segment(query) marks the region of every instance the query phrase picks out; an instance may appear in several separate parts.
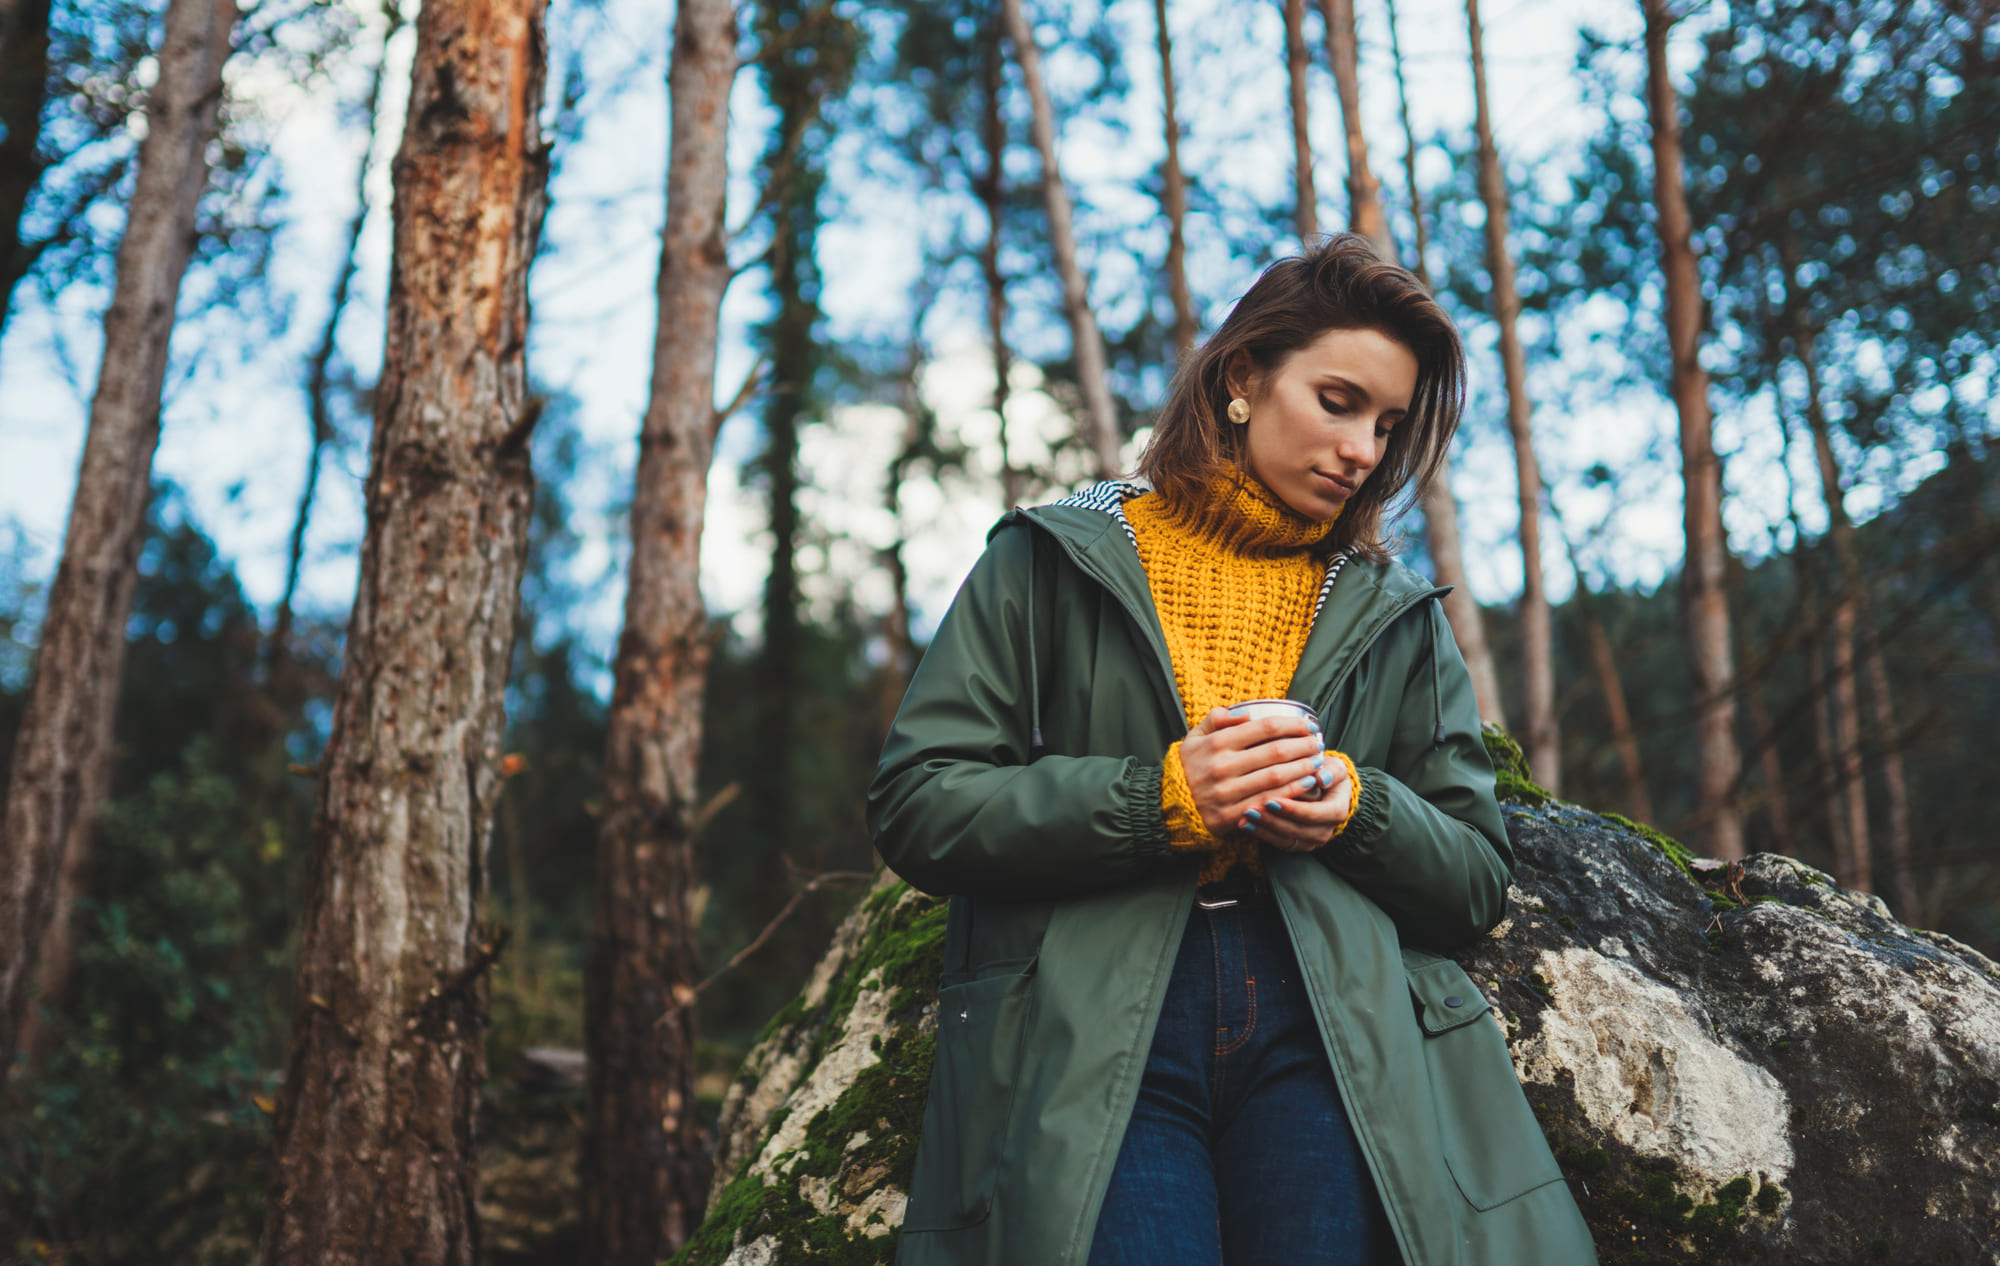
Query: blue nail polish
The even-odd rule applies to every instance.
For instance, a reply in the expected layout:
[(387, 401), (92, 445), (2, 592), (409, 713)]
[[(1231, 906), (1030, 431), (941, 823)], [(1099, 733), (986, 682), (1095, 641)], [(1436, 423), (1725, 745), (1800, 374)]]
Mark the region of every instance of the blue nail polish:
[(1324, 788), (1329, 788), (1333, 785), (1334, 777), (1334, 770), (1327, 769), (1316, 775)]
[(1325, 762), (1325, 758), (1324, 753), (1314, 755), (1313, 764), (1315, 769), (1321, 768)]
[(1301, 785), (1301, 794), (1306, 794), (1310, 793), (1319, 785), (1317, 776), (1308, 776)]
[(1282, 807), (1278, 800), (1273, 799), (1266, 802), (1265, 808), (1275, 813), (1279, 811)]
[(1251, 827), (1254, 827), (1261, 823), (1262, 816), (1259, 810), (1253, 808), (1246, 811), (1246, 817)]

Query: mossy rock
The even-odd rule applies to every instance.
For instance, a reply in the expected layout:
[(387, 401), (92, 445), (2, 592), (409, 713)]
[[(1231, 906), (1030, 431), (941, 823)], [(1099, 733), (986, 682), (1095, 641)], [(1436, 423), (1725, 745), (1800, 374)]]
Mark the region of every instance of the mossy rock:
[(886, 1266), (893, 1254), (894, 1232), (901, 1222), (933, 1062), (936, 982), (942, 963), (945, 903), (917, 892), (885, 874), (841, 927), (805, 990), (766, 1027), (725, 1100), (718, 1128), (719, 1148), (708, 1216), (675, 1262), (676, 1266), (805, 1262), (844, 1266)]
[[(1683, 846), (1642, 825), (1562, 803), (1531, 783), (1510, 739), (1489, 732), (1488, 745), (1510, 785), (1506, 824), (1518, 859), (1509, 918), (1490, 936), (1456, 954), (1498, 1014), (1524, 1090), (1551, 1141), (1606, 1264), (1763, 1262), (1824, 1266), (1871, 1260), (1871, 1244), (1891, 1243), (1904, 1261), (1991, 1264), (2000, 1237), (2000, 967), (1949, 938), (1900, 926), (1876, 897), (1842, 891), (1829, 877), (1788, 857), (1752, 856), (1739, 873), (1700, 868)], [(715, 1266), (889, 1263), (902, 1213), (931, 1065), (945, 905), (885, 876), (841, 928), (805, 992), (778, 1016), (749, 1056), (725, 1103), (709, 1218), (677, 1262)]]

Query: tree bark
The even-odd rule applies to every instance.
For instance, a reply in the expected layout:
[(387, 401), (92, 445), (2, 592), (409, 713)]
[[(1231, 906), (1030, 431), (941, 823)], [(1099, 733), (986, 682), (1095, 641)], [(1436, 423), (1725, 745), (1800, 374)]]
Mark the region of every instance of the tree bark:
[(1465, 0), (1475, 98), (1475, 126), (1479, 157), (1478, 182), (1486, 212), (1485, 245), (1508, 404), (1508, 422), (1516, 457), (1520, 540), (1524, 586), (1519, 609), (1523, 695), (1525, 710), (1524, 750), (1535, 778), (1553, 792), (1561, 793), (1560, 744), (1555, 705), (1551, 618), (1541, 565), (1539, 505), (1542, 483), (1532, 439), (1532, 404), (1527, 394), (1525, 354), (1518, 330), (1520, 303), (1508, 242), (1507, 191), (1493, 135), (1477, 0)]
[(1851, 542), (1838, 469), (1821, 400), (1810, 331), (1798, 323), (1795, 350), (1805, 372), (1807, 391), (1805, 414), (1813, 441), (1823, 497), (1828, 509), (1837, 572), (1834, 586), (1831, 643), (1832, 674), (1827, 684), (1836, 737), (1836, 760), (1841, 808), (1845, 815), (1850, 874), (1842, 881), (1863, 892), (1872, 891), (1872, 843), (1866, 796), (1866, 773), (1862, 756), (1860, 710), (1854, 653), (1857, 624), (1857, 588), (1859, 581), (1851, 556)]
[(1166, 0), (1155, 0), (1158, 51), (1162, 77), (1165, 148), (1162, 207), (1168, 219), (1169, 239), (1166, 268), (1170, 297), (1174, 312), (1173, 337), (1177, 361), (1184, 361), (1193, 347), (1197, 331), (1191, 296), (1186, 277), (1184, 224), (1187, 212), (1186, 186), (1178, 155), (1179, 128)]
[(982, 134), (986, 167), (976, 182), (976, 189), (987, 213), (988, 233), (980, 254), (987, 295), (987, 317), (994, 376), (993, 407), (996, 415), (1003, 500), (1010, 507), (1018, 505), (1027, 487), (1026, 472), (1015, 464), (1010, 447), (1006, 409), (1010, 397), (1011, 351), (1005, 332), (1007, 309), (1006, 280), (999, 261), (1005, 205), (1004, 161), (1007, 133), (1002, 107), (1003, 63), (998, 31), (986, 47), (982, 68)]
[(0, 333), (5, 330), (15, 286), (31, 265), (30, 254), (21, 243), (21, 221), (28, 201), (38, 183), (44, 167), (38, 152), (47, 86), (52, 0), (0, 0)]
[(1360, 113), (1360, 93), (1358, 75), (1358, 41), (1352, 0), (1319, 0), (1325, 21), (1325, 41), (1342, 111), (1348, 157), (1347, 187), (1350, 201), (1350, 228), (1368, 239), (1384, 259), (1393, 260), (1398, 256), (1380, 198), (1379, 182), (1372, 173)]
[(1675, 18), (1666, 0), (1643, 0), (1655, 192), (1673, 369), (1672, 391), (1679, 417), (1683, 464), (1686, 555), (1682, 578), (1685, 626), (1696, 702), (1697, 820), (1712, 856), (1733, 860), (1744, 855), (1741, 814), (1736, 797), (1742, 767), (1735, 731), (1735, 681), (1724, 573), (1728, 548), (1721, 515), (1721, 471), (1714, 449), (1707, 375), (1698, 358), (1703, 316), (1698, 269), (1691, 245), (1691, 222), (1684, 191), (1677, 97), (1667, 66), (1667, 36)]
[(1038, 45), (1024, 12), (1022, 0), (1001, 0), (1007, 35), (1014, 47), (1032, 109), (1031, 131), (1042, 162), (1042, 186), (1055, 265), (1063, 284), (1065, 311), (1073, 338), (1073, 353), (1085, 411), (1086, 439), (1101, 478), (1113, 478), (1121, 472), (1119, 426), (1107, 376), (1105, 344), (1090, 305), (1087, 283), (1077, 258), (1071, 202), (1058, 165), (1053, 108), (1042, 78)]
[(1593, 664), (1605, 704), (1615, 746), (1619, 754), (1629, 810), (1635, 820), (1652, 824), (1656, 819), (1645, 780), (1643, 767), (1613, 647), (1592, 597), (1587, 595), (1579, 574), (1577, 595), (1591, 648)]
[(1311, 240), (1318, 232), (1312, 153), (1309, 132), (1308, 76), (1310, 57), (1304, 30), (1304, 0), (1283, 0), (1290, 104), (1295, 156), (1294, 179), (1295, 191), (1294, 228), (1302, 243)]
[[(1929, 922), (1926, 912), (1919, 910), (1919, 899), (1911, 866), (1911, 830), (1907, 784), (1901, 753), (1902, 738), (1897, 724), (1893, 695), (1879, 636), (1867, 635), (1864, 654), (1888, 808), (1890, 853), (1898, 916), (1907, 923)], [(1862, 611), (1865, 620), (1868, 608), (1864, 600)]]
[(1449, 483), (1449, 464), (1441, 466), (1433, 480), (1420, 491), (1427, 541), (1438, 585), (1451, 587), (1442, 604), (1470, 675), (1483, 722), (1506, 728), (1505, 715), (1490, 647), (1485, 637), (1481, 612), (1468, 587), (1461, 553), (1456, 502)]
[(594, 1259), (610, 1266), (650, 1266), (679, 1252), (698, 1223), (705, 1203), (709, 1161), (695, 1104), (696, 986), (702, 975), (690, 902), (696, 885), (703, 698), (710, 643), (698, 577), (707, 481), (719, 420), (714, 398), (720, 306), (731, 275), (725, 231), (729, 94), (738, 69), (737, 28), (731, 0), (682, 0), (675, 19), (670, 75), (671, 125), (652, 381), (641, 433), (631, 513), (632, 554), (607, 732), (596, 870), (595, 914), (585, 995), (588, 1107), (580, 1174)]
[(1409, 97), (1394, 0), (1386, 0), (1393, 62), (1399, 98), (1399, 115), (1405, 141), (1403, 160), (1414, 235), (1414, 257), (1411, 270), (1428, 289), (1430, 284), (1425, 261), (1428, 245), (1416, 168), (1417, 143), (1409, 111)]
[(61, 560), (48, 599), (35, 671), (14, 744), (0, 843), (0, 1077), (5, 1078), (35, 984), (44, 941), (58, 912), (59, 873), (83, 870), (98, 804), (108, 786), (113, 719), (159, 422), (162, 390), (178, 293), (196, 239), (195, 212), (208, 178), (206, 150), (216, 131), (223, 75), (236, 16), (235, 0), (173, 0), (167, 11), (126, 229), (118, 252), (114, 290), (104, 321), (104, 350)]
[(261, 1255), (264, 1266), (477, 1262), (475, 1114), (485, 1069), (486, 972), (502, 946), (482, 928), (491, 814), (500, 787), (503, 711), (533, 497), (529, 442), (536, 415), (526, 377), (527, 279), (543, 216), (548, 157), (538, 126), (546, 63), (541, 0), (433, 0), (420, 10), (407, 123), (395, 164), (394, 240), (385, 355), (377, 396), (358, 583), (328, 746), (322, 759), (287, 1068)]
[[(1762, 695), (1769, 684), (1769, 664), (1778, 652), (1774, 649), (1758, 667), (1746, 667), (1737, 680), (1750, 716), (1756, 754), (1763, 782), (1763, 805), (1768, 818), (1776, 850), (1787, 855), (1794, 853), (1789, 814), (1788, 789), (1784, 779), (1776, 729)], [(1739, 607), (1743, 605), (1744, 567), (1740, 558), (1731, 555), (1727, 572), (1730, 597)], [(1741, 627), (1739, 622), (1732, 629), (1740, 664), (1756, 666), (1756, 659), (1745, 652)], [(1755, 804), (1745, 803), (1746, 812)]]

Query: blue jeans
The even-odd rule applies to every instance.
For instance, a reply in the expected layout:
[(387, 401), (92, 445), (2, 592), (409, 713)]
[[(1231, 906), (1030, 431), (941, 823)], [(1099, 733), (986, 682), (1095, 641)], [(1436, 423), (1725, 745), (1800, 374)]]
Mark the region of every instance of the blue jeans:
[(1266, 894), (1220, 910), (1194, 909), (1183, 935), (1135, 1108), (1117, 1159), (1088, 1260), (1091, 1266), (1371, 1266), (1400, 1261), (1382, 1208), (1342, 1104), (1283, 921), (1273, 899)]

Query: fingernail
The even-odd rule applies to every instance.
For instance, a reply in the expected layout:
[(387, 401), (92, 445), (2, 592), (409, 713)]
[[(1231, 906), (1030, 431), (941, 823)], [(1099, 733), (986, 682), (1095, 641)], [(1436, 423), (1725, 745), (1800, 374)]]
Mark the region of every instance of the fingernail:
[(1262, 816), (1259, 810), (1253, 808), (1246, 812), (1246, 818), (1249, 824), (1253, 827), (1261, 822)]
[(1265, 808), (1275, 813), (1279, 811), (1282, 807), (1279, 800), (1273, 799), (1266, 802)]
[(1301, 793), (1310, 793), (1318, 784), (1317, 776), (1310, 776), (1305, 779), (1301, 785)]
[(1313, 765), (1316, 770), (1325, 764), (1325, 758), (1324, 753), (1318, 753), (1313, 758)]

